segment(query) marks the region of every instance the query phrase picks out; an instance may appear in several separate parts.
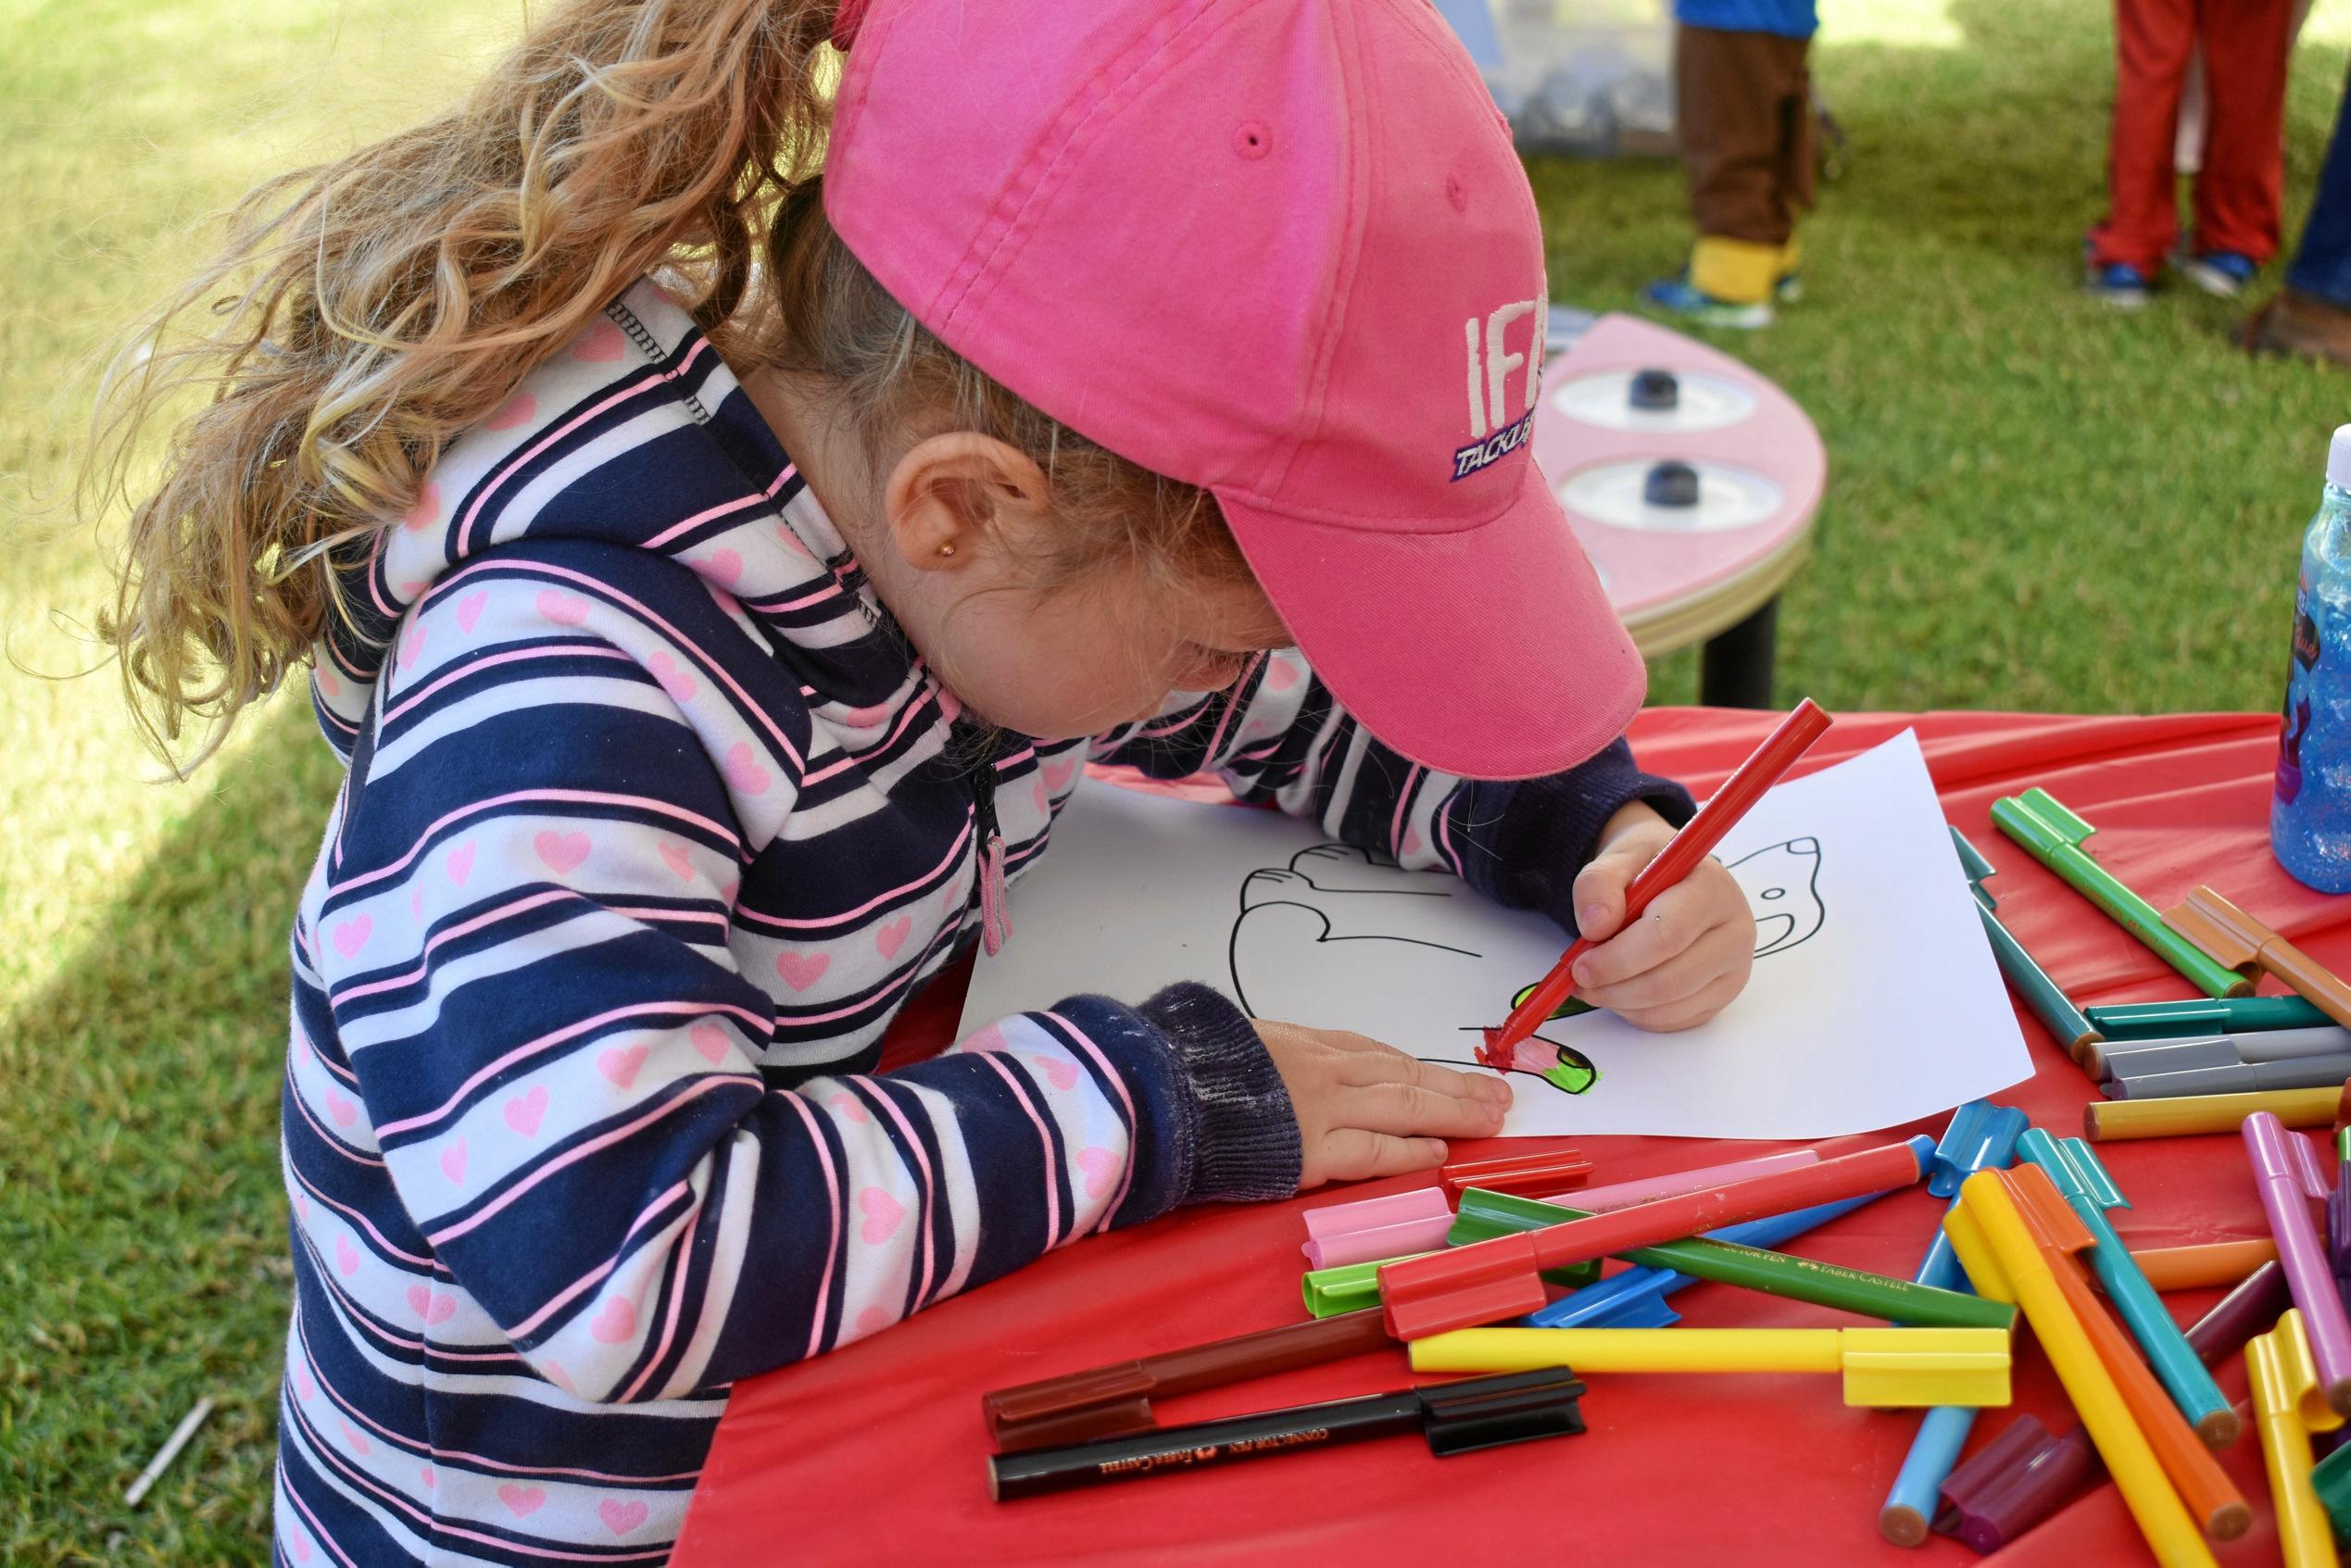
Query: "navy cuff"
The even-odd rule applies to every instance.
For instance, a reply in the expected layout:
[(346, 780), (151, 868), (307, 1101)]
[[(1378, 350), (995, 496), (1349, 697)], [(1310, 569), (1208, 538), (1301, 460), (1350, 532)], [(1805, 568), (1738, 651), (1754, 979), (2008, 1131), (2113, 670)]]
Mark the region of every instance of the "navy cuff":
[(1278, 1072), (1251, 1020), (1234, 1002), (1207, 985), (1186, 981), (1164, 988), (1134, 1010), (1166, 1037), (1183, 1065), (1192, 1096), (1189, 1176), (1178, 1192), (1177, 1203), (1285, 1198), (1296, 1193), (1302, 1168), (1302, 1148), (1295, 1113)]

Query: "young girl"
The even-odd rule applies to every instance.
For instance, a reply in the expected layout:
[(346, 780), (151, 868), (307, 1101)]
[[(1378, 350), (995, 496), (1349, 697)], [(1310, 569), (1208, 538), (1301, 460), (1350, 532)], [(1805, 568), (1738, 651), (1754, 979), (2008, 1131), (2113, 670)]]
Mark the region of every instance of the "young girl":
[[(228, 254), (179, 307), (224, 300), (204, 337), (157, 346), (126, 402), (126, 427), (198, 377), (218, 395), (178, 429), (161, 486), (137, 508), (115, 636), (168, 734), (185, 711), (224, 722), (310, 654), (316, 717), (349, 768), (293, 929), (293, 1035), (282, 1101), (296, 1290), (283, 1400), (276, 1551), (294, 1563), (659, 1562), (674, 1537), (730, 1383), (864, 1336), (1074, 1238), (1200, 1200), (1277, 1198), (1319, 1183), (1421, 1170), (1498, 1126), (1509, 1090), (1357, 1038), (1251, 1019), (1201, 985), (1123, 1001), (1086, 995), (993, 1024), (934, 1060), (874, 1073), (890, 1017), (969, 935), (1002, 942), (1004, 882), (1037, 856), (1088, 758), (1175, 777), (1205, 769), (1334, 833), (1606, 935), (1627, 883), (1690, 808), (1614, 739), (1641, 698), (1641, 669), (1523, 445), (1540, 366), (1543, 263), (1531, 196), (1476, 74), (1421, 0), (1100, 0), (1085, 6), (905, 0), (579, 0), (542, 20), (456, 114), (258, 194)], [(1584, 996), (1659, 1030), (1710, 1017), (1745, 980), (1753, 923), (1729, 875), (1711, 865), (1587, 958)]]

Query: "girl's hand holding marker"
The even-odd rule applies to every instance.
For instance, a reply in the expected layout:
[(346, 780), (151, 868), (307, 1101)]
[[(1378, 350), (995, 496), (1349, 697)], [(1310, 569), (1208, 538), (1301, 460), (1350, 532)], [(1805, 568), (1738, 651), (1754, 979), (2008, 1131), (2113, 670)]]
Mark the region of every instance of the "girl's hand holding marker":
[(1658, 895), (1631, 926), (1624, 926), (1627, 885), (1674, 837), (1674, 829), (1651, 808), (1638, 800), (1620, 809), (1603, 834), (1600, 852), (1575, 878), (1573, 896), (1579, 933), (1596, 943), (1574, 965), (1577, 997), (1597, 1008), (1608, 1009), (1642, 1029), (1677, 1032), (1706, 1022), (1741, 993), (1752, 969), (1756, 923), (1744, 893), (1721, 860), (1710, 855), (1687, 878)]

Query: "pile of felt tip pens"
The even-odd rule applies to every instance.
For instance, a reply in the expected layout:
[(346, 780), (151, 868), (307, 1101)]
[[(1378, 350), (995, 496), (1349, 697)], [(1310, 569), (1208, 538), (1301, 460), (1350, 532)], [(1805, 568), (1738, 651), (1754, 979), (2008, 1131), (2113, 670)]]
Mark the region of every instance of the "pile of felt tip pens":
[[(2351, 1389), (2351, 987), (2208, 886), (2160, 912), (2106, 872), (2083, 846), (2093, 829), (2043, 789), (1994, 802), (1998, 829), (2158, 954), (2202, 994), (2194, 999), (2078, 1008), (2004, 926), (1985, 883), (1995, 870), (1955, 828), (1952, 836), (2001, 971), (2026, 1004), (2104, 1090), (2077, 1138), (2030, 1125), (2022, 1111), (1980, 1100), (1959, 1107), (1942, 1133), (1830, 1158), (1803, 1148), (1643, 1180), (1592, 1185), (1593, 1163), (1569, 1148), (1446, 1166), (1432, 1186), (1308, 1211), (1301, 1321), (994, 1391), (983, 1398), (991, 1492), (999, 1500), (1410, 1434), (1445, 1456), (1583, 1433), (1587, 1381), (1621, 1374), (1834, 1374), (1844, 1404), (1921, 1411), (1877, 1527), (1899, 1546), (1944, 1533), (1982, 1553), (2002, 1549), (2108, 1477), (2161, 1563), (2200, 1563), (2251, 1527), (2252, 1511), (2213, 1453), (2247, 1436), (2247, 1412), (2222, 1395), (2212, 1370), (2243, 1350), (2252, 1388), (2250, 1411), (2290, 1568), (2336, 1562), (2335, 1537), (2350, 1538)], [(2195, 1133), (2234, 1133), (2269, 1234), (2202, 1246), (2135, 1250), (2110, 1216), (2129, 1204), (2092, 1144)], [(1920, 1181), (1948, 1204), (1907, 1279), (1833, 1265), (1778, 1250), (1806, 1233)], [(1419, 1383), (1383, 1372), (1360, 1397), (1163, 1426), (1153, 1402), (1319, 1363), (1399, 1350)], [(1695, 861), (1829, 721), (1806, 703), (1737, 775), (1628, 893), (1630, 906)], [(1669, 1298), (1702, 1281), (1836, 1308), (1885, 1327), (1682, 1328)], [(2079, 1418), (2060, 1432), (2019, 1412), (1959, 1461), (1981, 1410), (2006, 1405), (2018, 1328), (2037, 1340)], [(1488, 1038), (1489, 1052), (1506, 1053), (1519, 1026), (1566, 997), (1565, 959), (1550, 986)], [(2183, 1331), (2161, 1293), (2217, 1286), (2228, 1294)], [(2333, 1128), (2332, 1158), (2300, 1128)], [(2265, 974), (2291, 994), (2254, 996)]]
[[(1886, 1539), (1909, 1546), (1938, 1530), (1986, 1553), (2005, 1545), (2109, 1475), (2161, 1562), (2211, 1562), (2209, 1545), (2243, 1535), (2253, 1513), (2213, 1452), (2245, 1436), (2246, 1421), (2218, 1387), (2210, 1369), (2244, 1349), (2253, 1374), (2253, 1412), (2293, 1564), (2332, 1562), (2334, 1521), (2351, 1527), (2351, 1456), (2314, 1461), (2312, 1448), (2351, 1413), (2351, 1333), (2341, 1276), (2351, 1273), (2351, 1172), (2266, 1110), (2243, 1119), (2246, 1170), (2271, 1223), (2269, 1238), (2134, 1251), (2109, 1218), (2128, 1202), (2088, 1142), (2031, 1126), (2020, 1110), (1977, 1100), (1957, 1110), (1939, 1140), (1917, 1137), (1831, 1158), (1800, 1148), (1637, 1181), (1590, 1186), (1591, 1162), (1569, 1148), (1445, 1167), (1434, 1186), (1309, 1211), (1301, 1321), (991, 1392), (983, 1398), (991, 1492), (999, 1500), (1414, 1434), (1439, 1457), (1581, 1433), (1588, 1380), (1616, 1374), (1831, 1374), (1846, 1405), (1920, 1410), (1911, 1448), (1877, 1522)], [(1907, 1279), (1834, 1265), (1777, 1250), (1808, 1232), (1920, 1181), (1949, 1203)], [(1419, 1383), (1368, 1373), (1363, 1396), (1163, 1426), (1153, 1402), (1319, 1363), (1399, 1349)], [(1682, 1328), (1669, 1298), (1704, 1280), (1839, 1309), (1886, 1327)], [(2080, 1417), (2061, 1433), (2019, 1414), (1958, 1465), (1979, 1411), (2007, 1404), (2018, 1326), (2037, 1339)], [(2220, 1286), (2230, 1293), (2189, 1329), (2178, 1328), (2160, 1293)]]

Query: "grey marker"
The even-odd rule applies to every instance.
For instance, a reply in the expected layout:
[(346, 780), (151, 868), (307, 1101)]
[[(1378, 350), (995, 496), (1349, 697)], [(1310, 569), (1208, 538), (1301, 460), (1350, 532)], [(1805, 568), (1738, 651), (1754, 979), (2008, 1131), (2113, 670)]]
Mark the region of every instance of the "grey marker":
[(2085, 1048), (2085, 1066), (2099, 1077), (2143, 1077), (2156, 1073), (2237, 1064), (2272, 1062), (2351, 1052), (2351, 1028), (2327, 1026), (2165, 1039), (2098, 1043)]
[(2104, 1087), (2110, 1098), (2138, 1099), (2330, 1086), (2351, 1081), (2351, 1051), (2280, 1061), (2202, 1067), (2115, 1079)]

